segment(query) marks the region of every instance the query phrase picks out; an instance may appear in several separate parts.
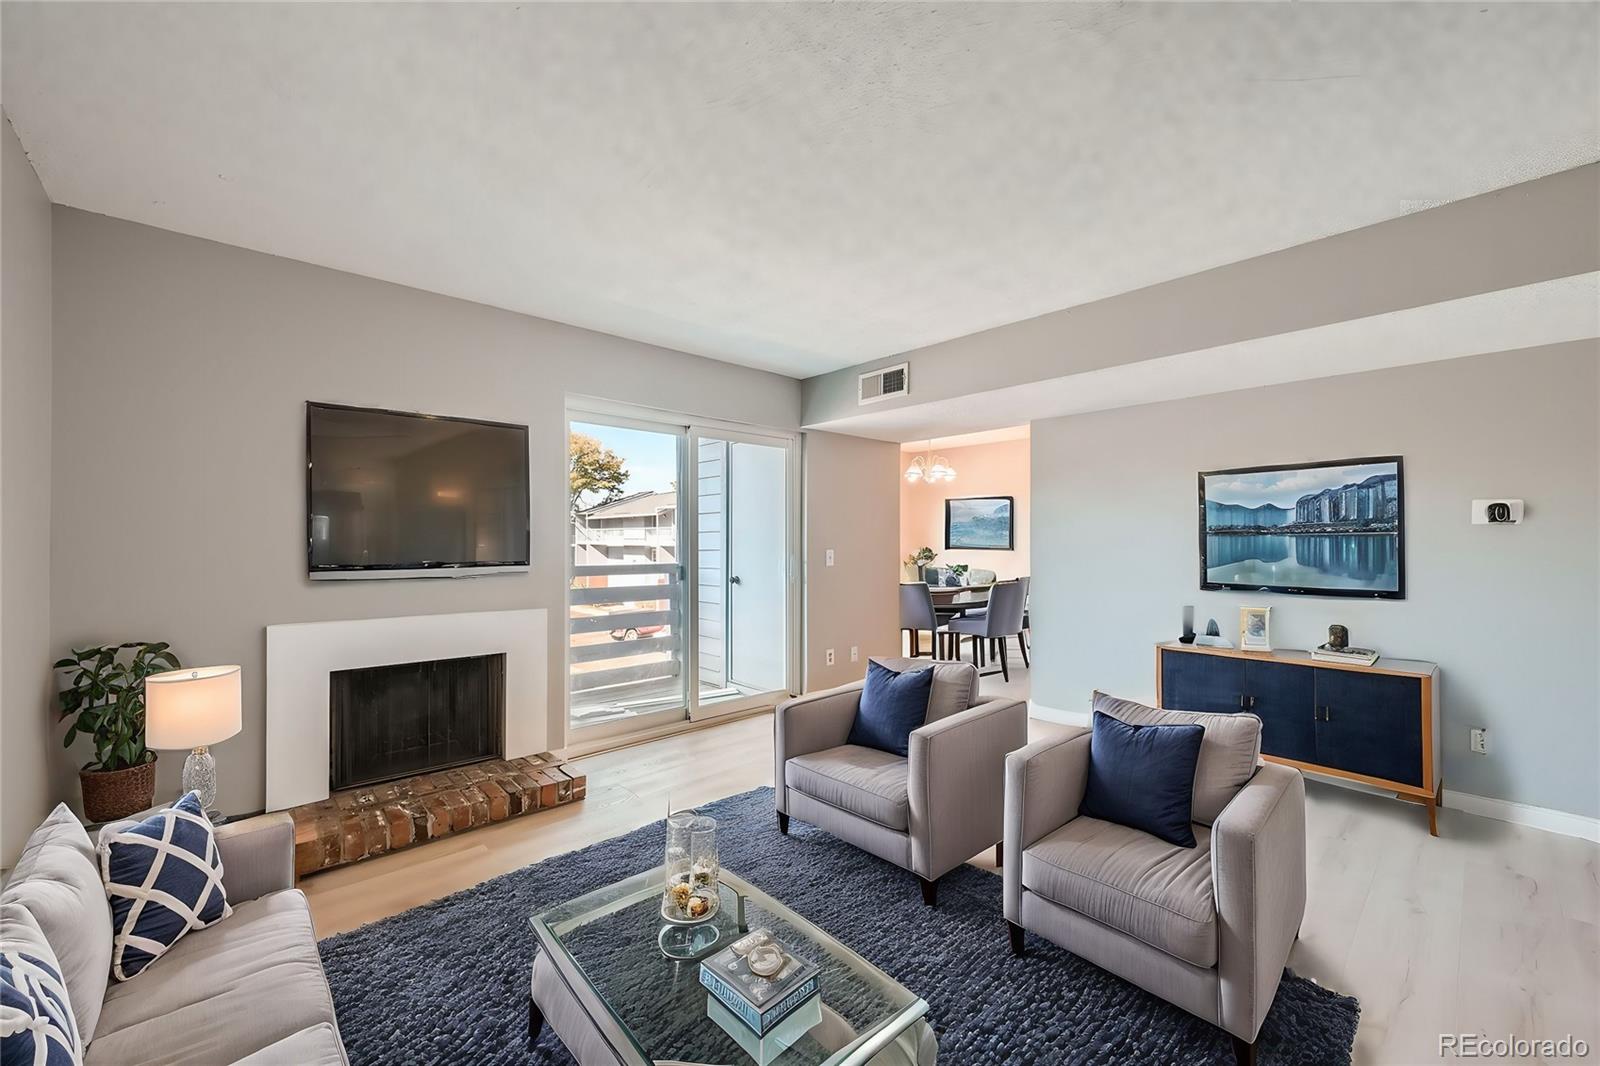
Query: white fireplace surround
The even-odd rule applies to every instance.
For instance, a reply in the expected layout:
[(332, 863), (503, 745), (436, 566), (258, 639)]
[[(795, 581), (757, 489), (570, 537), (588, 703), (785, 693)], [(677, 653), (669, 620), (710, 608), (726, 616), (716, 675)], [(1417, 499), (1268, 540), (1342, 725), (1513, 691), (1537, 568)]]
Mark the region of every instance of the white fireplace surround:
[(543, 752), (547, 745), (547, 612), (543, 609), (514, 610), (272, 625), (266, 629), (266, 810), (276, 811), (328, 798), (330, 773), (330, 672), (342, 670), (501, 653), (505, 654), (505, 755), (510, 758)]

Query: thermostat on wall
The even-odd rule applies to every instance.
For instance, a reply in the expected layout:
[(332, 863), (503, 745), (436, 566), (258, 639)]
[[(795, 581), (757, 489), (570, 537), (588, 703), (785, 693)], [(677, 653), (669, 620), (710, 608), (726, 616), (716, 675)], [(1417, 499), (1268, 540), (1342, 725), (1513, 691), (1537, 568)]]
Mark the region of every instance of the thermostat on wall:
[(1516, 524), (1522, 521), (1525, 503), (1519, 499), (1477, 499), (1472, 501), (1472, 524)]

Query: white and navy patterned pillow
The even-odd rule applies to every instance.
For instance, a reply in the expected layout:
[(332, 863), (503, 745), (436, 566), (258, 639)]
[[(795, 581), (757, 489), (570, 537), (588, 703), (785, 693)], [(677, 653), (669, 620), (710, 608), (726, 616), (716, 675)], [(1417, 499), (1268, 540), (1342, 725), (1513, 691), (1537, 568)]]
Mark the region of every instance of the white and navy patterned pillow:
[(0, 1066), (80, 1066), (82, 1053), (75, 1021), (69, 1005), (64, 980), (55, 965), (26, 951), (6, 951), (0, 954)]
[(112, 974), (119, 980), (130, 980), (191, 930), (211, 925), (231, 915), (222, 882), (223, 869), (210, 821), (205, 816), (197, 793), (189, 792), (172, 807), (128, 828), (103, 830), (100, 842), (102, 872), (112, 909), (113, 940)]

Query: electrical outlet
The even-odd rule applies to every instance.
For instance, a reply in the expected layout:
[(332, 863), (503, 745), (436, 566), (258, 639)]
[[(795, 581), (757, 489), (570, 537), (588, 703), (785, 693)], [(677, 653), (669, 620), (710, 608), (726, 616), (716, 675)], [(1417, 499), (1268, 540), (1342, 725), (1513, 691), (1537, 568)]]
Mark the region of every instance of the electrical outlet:
[(850, 650), (850, 661), (853, 663), (859, 662), (859, 646), (852, 646)]
[(1483, 728), (1473, 728), (1471, 731), (1471, 752), (1485, 756), (1488, 752), (1487, 743), (1487, 730)]
[(825, 662), (827, 666), (831, 666), (835, 665), (835, 650), (829, 647), (825, 652)]
[(833, 567), (835, 563), (835, 550), (830, 548), (825, 550), (825, 567)]

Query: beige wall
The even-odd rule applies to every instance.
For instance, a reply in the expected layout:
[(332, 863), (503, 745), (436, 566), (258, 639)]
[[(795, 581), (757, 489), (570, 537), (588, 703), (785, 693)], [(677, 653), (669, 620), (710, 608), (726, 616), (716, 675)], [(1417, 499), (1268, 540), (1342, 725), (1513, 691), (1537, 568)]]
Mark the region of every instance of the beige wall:
[[(911, 483), (900, 477), (900, 559), (928, 545), (939, 554), (934, 565), (966, 564), (973, 567), (993, 570), (1003, 579), (1030, 575), (1030, 440), (1024, 439), (934, 450), (945, 456), (958, 472), (955, 483)], [(1014, 496), (1015, 551), (946, 549), (944, 537), (944, 501), (951, 497)], [(902, 469), (919, 451), (901, 453)]]
[[(1033, 698), (1046, 707), (1084, 712), (1094, 687), (1132, 698), (1154, 697), (1154, 643), (1179, 634), (1181, 606), (1194, 603), (1199, 624), (1214, 616), (1225, 634), (1235, 628), (1240, 604), (1270, 604), (1274, 645), (1304, 649), (1323, 642), (1329, 623), (1347, 624), (1352, 643), (1392, 656), (1436, 661), (1442, 668), (1444, 780), (1447, 790), (1600, 816), (1600, 707), (1594, 665), (1600, 638), (1600, 343), (1587, 341), (1036, 422), (1033, 427), (1035, 567), (1031, 611), (1034, 640)], [(1406, 499), (1406, 598), (1395, 602), (1199, 590), (1195, 475), (1200, 470), (1390, 454), (1403, 455)], [(1511, 528), (1471, 525), (1470, 500), (1500, 495), (1527, 500), (1527, 521)], [(1469, 729), (1489, 728), (1489, 755), (1470, 753)]]
[[(566, 544), (565, 398), (573, 393), (792, 430), (798, 419), (799, 385), (786, 378), (58, 206), (55, 210), (55, 483), (73, 490), (54, 494), (51, 647), (134, 638), (168, 639), (187, 663), (241, 663), (245, 678), (244, 732), (215, 748), (225, 811), (252, 810), (264, 804), (264, 626), (274, 623), (536, 607), (551, 611), (548, 708), (552, 746), (564, 736), (562, 653)], [(528, 574), (473, 578), (311, 583), (305, 574), (304, 402), (315, 399), (529, 424), (533, 564)], [(161, 758), (161, 788), (175, 791), (182, 758), (171, 752)]]
[(47, 813), (54, 799), (47, 769), (53, 752), (50, 625), (51, 389), (51, 206), (7, 118), (0, 121), (0, 277), (0, 746), (5, 752), (0, 771), (0, 869), (12, 866), (29, 832)]
[[(898, 448), (896, 444), (822, 432), (805, 434), (804, 490), (806, 579), (805, 584), (805, 691), (827, 688), (863, 678), (869, 656), (899, 655), (897, 567), (898, 533)], [(835, 665), (826, 664), (826, 648), (835, 649)], [(859, 647), (860, 660), (850, 662), (850, 647)], [(835, 550), (834, 566), (826, 566), (826, 551)]]

